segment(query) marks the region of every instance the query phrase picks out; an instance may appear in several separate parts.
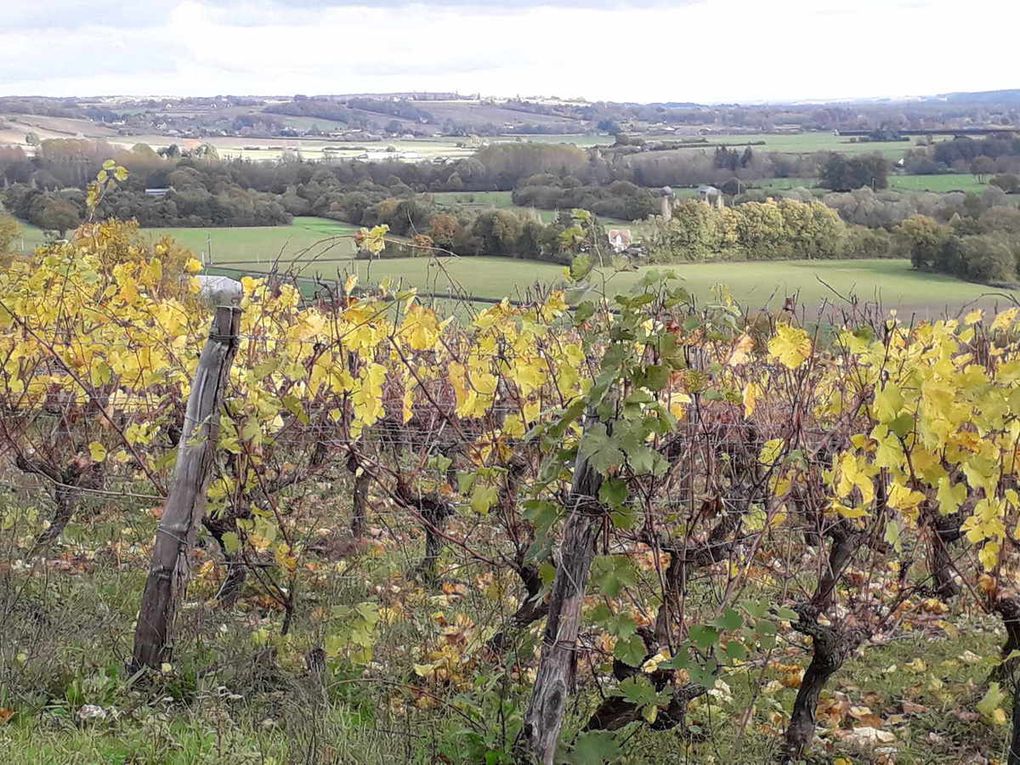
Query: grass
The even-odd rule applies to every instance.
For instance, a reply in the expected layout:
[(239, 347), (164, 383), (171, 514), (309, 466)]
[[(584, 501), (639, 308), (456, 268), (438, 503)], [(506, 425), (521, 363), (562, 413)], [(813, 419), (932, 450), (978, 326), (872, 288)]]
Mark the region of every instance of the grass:
[(938, 175), (889, 175), (889, 188), (904, 191), (925, 191), (943, 193), (954, 191), (973, 192), (979, 193), (987, 187), (987, 183), (970, 174), (942, 174)]
[(836, 151), (848, 154), (871, 153), (880, 153), (885, 156), (898, 159), (916, 145), (914, 137), (907, 141), (873, 142), (852, 141), (849, 137), (835, 135), (829, 132), (819, 131), (815, 132), (771, 134), (709, 134), (703, 137), (711, 144), (724, 144), (740, 147), (751, 144), (753, 151), (762, 151), (797, 154), (824, 151)]
[(815, 177), (789, 177), (785, 178), (771, 178), (759, 180), (749, 180), (746, 185), (748, 189), (756, 189), (787, 190), (798, 188), (804, 188), (811, 189), (816, 187), (819, 179)]
[[(953, 173), (934, 175), (906, 174), (890, 174), (888, 178), (888, 186), (890, 190), (905, 192), (925, 191), (939, 193), (958, 191), (979, 193), (987, 187), (987, 183), (970, 174)], [(775, 178), (748, 181), (746, 186), (750, 189), (759, 188), (764, 189), (787, 190), (800, 187), (825, 191), (818, 187), (819, 179), (814, 177), (802, 178)]]
[[(298, 217), (290, 226), (245, 228), (173, 228), (144, 230), (151, 236), (169, 235), (199, 254), (212, 250), (212, 271), (232, 275), (266, 273), (278, 258), (280, 268), (307, 278), (319, 275), (330, 280), (339, 274), (357, 274), (362, 284), (380, 283), (384, 278), (428, 292), (465, 294), (488, 299), (524, 298), (532, 286), (558, 284), (562, 278), (562, 265), (495, 257), (423, 259), (353, 260), (354, 248), (350, 238), (357, 228), (326, 219)], [(826, 301), (839, 301), (834, 293), (880, 303), (884, 308), (930, 315), (956, 311), (975, 301), (988, 306), (997, 301), (990, 288), (944, 275), (916, 272), (903, 260), (853, 260), (845, 261), (796, 261), (693, 263), (657, 267), (678, 274), (692, 293), (707, 300), (718, 285), (725, 284), (739, 304), (751, 308), (780, 305), (787, 295), (799, 295), (799, 304), (810, 312)], [(605, 289), (611, 294), (629, 291), (650, 267), (629, 271), (605, 272)], [(459, 196), (498, 208), (509, 202), (509, 192), (476, 192)], [(43, 231), (30, 226), (22, 227), (26, 249), (44, 242)], [(607, 224), (640, 229), (640, 223), (606, 220)]]
[[(134, 682), (125, 669), (155, 521), (140, 508), (106, 505), (68, 526), (61, 545), (45, 559), (10, 567), (0, 583), (6, 619), (0, 622), (0, 710), (0, 761), (27, 765), (125, 763), (164, 765), (323, 763), (446, 763), (462, 765), (481, 761), (472, 747), (481, 736), (498, 745), (503, 740), (499, 721), (520, 714), (527, 701), (528, 683), (483, 662), (452, 667), (458, 686), (424, 685), (434, 695), (422, 695), (415, 671), (416, 649), (444, 644), (445, 624), (466, 624), (464, 653), (475, 657), (479, 637), (470, 630), (491, 620), (492, 598), (475, 591), (470, 571), (451, 567), (447, 587), (428, 590), (401, 574), (423, 543), (415, 525), (393, 530), (399, 544), (380, 539), (336, 562), (311, 555), (290, 636), (279, 636), (283, 615), (265, 605), (254, 582), (235, 609), (216, 608), (211, 602), (220, 575), (206, 546), (195, 551), (196, 572), (178, 620), (179, 639), (169, 668), (148, 681)], [(893, 639), (864, 647), (833, 676), (821, 698), (818, 737), (809, 762), (894, 762), (904, 765), (974, 761), (979, 753), (994, 757), (1003, 751), (1006, 728), (979, 721), (974, 713), (995, 658), (1003, 636), (995, 621), (958, 611), (907, 622)], [(693, 703), (687, 719), (698, 739), (641, 728), (620, 735), (628, 764), (670, 762), (751, 765), (776, 761), (779, 736), (797, 694), (795, 678), (808, 661), (800, 640), (785, 628), (777, 652), (765, 664), (752, 663), (726, 671), (722, 696)], [(377, 597), (401, 614), (399, 619), (381, 621), (373, 635), (375, 661), (367, 666), (352, 664), (343, 650), (329, 657), (320, 683), (304, 669), (304, 653), (336, 628), (328, 613)], [(874, 725), (894, 734), (895, 760), (872, 760), (844, 739), (857, 727)], [(578, 694), (569, 707), (564, 736), (574, 735), (599, 698), (585, 669), (580, 669)], [(336, 521), (350, 511), (338, 499), (351, 494), (342, 481), (331, 487), (330, 518)], [(23, 554), (12, 530), (4, 529), (0, 541), (5, 558)], [(104, 718), (81, 719), (85, 704), (101, 708)], [(463, 681), (472, 672), (482, 679), (473, 689)], [(507, 694), (498, 708), (492, 700), (498, 692)], [(525, 662), (529, 640), (521, 641)]]
[[(300, 258), (303, 262), (346, 260), (353, 258), (355, 250), (351, 237), (360, 229), (355, 226), (319, 217), (297, 217), (287, 226), (216, 228), (176, 228), (172, 227), (143, 229), (144, 234), (154, 239), (164, 236), (170, 236), (200, 257), (211, 257), (212, 262), (226, 266), (240, 265), (258, 270), (266, 270), (277, 257), (282, 263), (289, 264)], [(28, 250), (45, 242), (45, 232), (33, 226), (22, 223), (24, 247)]]
[[(739, 304), (749, 308), (780, 306), (787, 295), (799, 295), (799, 305), (812, 312), (825, 301), (840, 302), (833, 290), (844, 296), (854, 295), (862, 301), (879, 301), (884, 308), (934, 315), (947, 311), (954, 312), (974, 301), (987, 305), (994, 303), (990, 288), (946, 276), (914, 271), (906, 260), (870, 260), (696, 263), (654, 267), (680, 275), (688, 289), (702, 299), (710, 299), (716, 286), (725, 284)], [(459, 292), (482, 298), (523, 297), (534, 284), (558, 284), (562, 278), (562, 267), (558, 265), (502, 258), (429, 258), (353, 261), (339, 264), (342, 271), (357, 274), (361, 283), (377, 283), (386, 278), (426, 291), (440, 293)], [(610, 295), (629, 291), (651, 267), (645, 266), (632, 271), (604, 272), (604, 287)], [(300, 273), (309, 278), (317, 272), (330, 277), (337, 269), (305, 266)], [(247, 267), (253, 271), (260, 270), (254, 261)]]
[(512, 200), (512, 191), (481, 191), (479, 192), (436, 192), (431, 194), (438, 206), (452, 210), (466, 210), (475, 213), (488, 210), (514, 210), (527, 213), (535, 216), (544, 223), (549, 223), (556, 219), (558, 211), (535, 208), (515, 205)]
[(511, 191), (473, 191), (469, 192), (434, 192), (429, 195), (433, 198), (438, 206), (456, 208), (479, 209), (509, 209), (514, 207)]
[[(356, 251), (351, 237), (360, 229), (356, 226), (316, 217), (296, 217), (289, 226), (237, 228), (162, 228), (146, 229), (146, 233), (156, 237), (168, 235), (198, 253), (211, 253), (211, 262), (226, 265), (254, 262), (265, 266), (278, 258), (285, 263), (299, 257), (304, 260), (326, 259), (350, 259)], [(346, 237), (337, 242), (336, 237)]]

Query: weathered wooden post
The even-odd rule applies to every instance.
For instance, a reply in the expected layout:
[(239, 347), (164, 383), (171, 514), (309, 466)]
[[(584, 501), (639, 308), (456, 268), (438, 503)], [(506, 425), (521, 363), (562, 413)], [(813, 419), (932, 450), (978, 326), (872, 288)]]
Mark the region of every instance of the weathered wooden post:
[(553, 583), (541, 657), (535, 684), (516, 748), (517, 761), (536, 760), (543, 765), (553, 765), (566, 705), (573, 687), (577, 660), (577, 644), (587, 583), (595, 552), (595, 543), (604, 519), (604, 509), (597, 499), (603, 476), (595, 470), (584, 456), (578, 454), (567, 508), (569, 513), (565, 524), (560, 558)]
[(238, 342), (241, 311), (237, 306), (219, 306), (216, 310), (209, 337), (202, 352), (191, 388), (173, 477), (164, 511), (159, 523), (149, 571), (142, 597), (135, 633), (132, 666), (135, 671), (145, 667), (158, 667), (169, 658), (172, 647), (172, 629), (175, 614), (190, 575), (189, 557), (203, 513), (218, 434), (223, 392)]

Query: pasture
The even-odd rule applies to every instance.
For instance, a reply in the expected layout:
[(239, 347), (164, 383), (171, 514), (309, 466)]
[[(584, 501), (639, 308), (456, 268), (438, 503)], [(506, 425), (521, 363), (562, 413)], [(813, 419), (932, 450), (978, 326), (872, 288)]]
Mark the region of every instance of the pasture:
[[(912, 192), (921, 191), (939, 193), (945, 193), (957, 191), (979, 193), (987, 187), (987, 182), (981, 180), (976, 176), (965, 173), (949, 173), (936, 175), (904, 174), (891, 173), (888, 177), (888, 188), (893, 191)], [(782, 190), (801, 188), (813, 189), (821, 193), (826, 191), (818, 186), (819, 178), (809, 177), (800, 178), (773, 178), (761, 180), (748, 180), (747, 187), (751, 189), (756, 188)]]
[[(723, 285), (740, 305), (750, 308), (781, 306), (786, 296), (798, 295), (798, 304), (810, 313), (826, 303), (841, 303), (841, 296), (879, 304), (884, 308), (930, 316), (947, 312), (954, 313), (975, 302), (986, 305), (1007, 300), (987, 286), (964, 282), (949, 276), (916, 272), (906, 260), (846, 260), (834, 261), (731, 262), (647, 266), (625, 271), (602, 269), (592, 280), (593, 288), (611, 295), (626, 292), (650, 270), (671, 271), (683, 279), (685, 286), (703, 301), (710, 300)], [(421, 258), (319, 263), (293, 263), (294, 272), (306, 278), (335, 276), (337, 272), (357, 275), (361, 284), (376, 284), (386, 279), (430, 293), (467, 295), (487, 299), (526, 298), (530, 287), (556, 285), (562, 283), (563, 267), (553, 264), (503, 258)], [(266, 270), (254, 261), (245, 266), (234, 266), (250, 273)]]
[(745, 134), (710, 133), (704, 136), (711, 145), (721, 144), (739, 148), (750, 145), (754, 151), (764, 151), (793, 154), (811, 153), (822, 151), (835, 151), (849, 154), (880, 153), (888, 158), (897, 159), (903, 156), (908, 149), (915, 148), (917, 139), (911, 136), (907, 141), (856, 141), (849, 137), (841, 136), (825, 131), (814, 132)]
[(943, 174), (939, 175), (889, 175), (889, 188), (901, 191), (924, 191), (942, 193), (958, 191), (979, 193), (987, 187), (987, 183), (970, 174)]
[[(379, 283), (385, 280), (431, 293), (468, 295), (486, 299), (525, 298), (530, 287), (560, 284), (564, 268), (556, 264), (496, 257), (405, 258), (355, 261), (353, 239), (357, 227), (321, 218), (297, 217), (290, 226), (241, 228), (167, 228), (143, 230), (152, 237), (170, 235), (200, 256), (212, 252), (210, 272), (234, 275), (265, 273), (277, 268), (309, 280), (317, 276), (328, 279), (355, 273), (362, 285)], [(799, 305), (811, 312), (825, 302), (839, 302), (838, 295), (881, 304), (885, 308), (931, 315), (956, 311), (977, 301), (985, 306), (1006, 300), (999, 291), (944, 275), (915, 272), (906, 260), (865, 260), (689, 263), (665, 266), (643, 266), (633, 270), (603, 270), (594, 282), (609, 295), (626, 292), (650, 269), (671, 270), (681, 277), (689, 290), (705, 301), (723, 284), (740, 304), (749, 308), (781, 305), (786, 296), (799, 295)], [(496, 208), (505, 208), (509, 193), (470, 194)], [(30, 226), (22, 227), (26, 249), (44, 242), (43, 232)]]
[[(286, 265), (297, 259), (308, 264), (325, 259), (351, 259), (356, 251), (351, 238), (358, 231), (358, 227), (323, 218), (313, 217), (296, 217), (290, 226), (215, 228), (145, 228), (143, 233), (153, 238), (169, 236), (191, 250), (202, 260), (228, 266), (238, 265), (265, 271), (277, 258)], [(45, 233), (36, 227), (21, 223), (25, 251), (45, 243)]]
[[(292, 225), (277, 227), (144, 229), (151, 236), (170, 235), (197, 254), (212, 252), (212, 272), (236, 274), (269, 272), (275, 262), (279, 269), (306, 278), (356, 274), (362, 284), (378, 284), (385, 279), (427, 292), (463, 294), (487, 299), (524, 298), (533, 285), (554, 285), (562, 281), (563, 267), (555, 264), (495, 257), (403, 258), (368, 261), (353, 259), (356, 227), (325, 219), (297, 217)], [(799, 295), (799, 304), (810, 312), (825, 301), (838, 302), (837, 294), (880, 303), (885, 308), (931, 315), (947, 311), (954, 312), (976, 301), (989, 305), (997, 299), (992, 288), (937, 274), (915, 272), (906, 260), (869, 260), (693, 263), (653, 267), (677, 273), (690, 291), (704, 299), (710, 299), (715, 289), (724, 284), (739, 304), (752, 308), (780, 305), (787, 295)], [(595, 286), (611, 295), (629, 290), (652, 265), (629, 271), (602, 271)], [(26, 249), (44, 242), (43, 232), (30, 226), (22, 227)], [(492, 197), (492, 207), (500, 207), (503, 197)]]

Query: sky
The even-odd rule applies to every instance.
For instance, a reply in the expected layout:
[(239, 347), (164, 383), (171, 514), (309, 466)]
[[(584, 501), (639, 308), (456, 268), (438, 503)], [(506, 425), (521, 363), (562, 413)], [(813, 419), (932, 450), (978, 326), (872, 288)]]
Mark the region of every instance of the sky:
[(665, 0), (505, 0), (501, 2), (458, 0), (351, 2), (344, 0), (0, 0), (0, 95), (305, 95), (433, 90), (501, 97), (537, 95), (622, 101), (753, 102), (907, 96), (1020, 87), (1011, 47), (975, 29), (1013, 30), (1020, 26), (1020, 3), (1010, 0)]

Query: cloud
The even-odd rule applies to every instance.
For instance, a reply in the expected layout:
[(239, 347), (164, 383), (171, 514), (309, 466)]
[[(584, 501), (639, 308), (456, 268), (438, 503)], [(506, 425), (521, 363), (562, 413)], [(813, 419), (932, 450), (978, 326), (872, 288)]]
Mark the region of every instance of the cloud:
[[(497, 4), (466, 0), (351, 2), (344, 0), (146, 0), (145, 4), (113, 0), (2, 0), (5, 24), (0, 28), (0, 90), (15, 94), (85, 95), (118, 93), (175, 95), (333, 93), (434, 90), (501, 95), (578, 95), (604, 100), (720, 102), (917, 94), (1014, 86), (1008, 46), (987, 46), (961, 35), (945, 20), (954, 17), (955, 0), (783, 0), (781, 7), (756, 0), (703, 0), (689, 3), (663, 0), (506, 0)], [(1020, 23), (1020, 8), (990, 0), (970, 0), (973, 17), (994, 15), (1003, 29)], [(981, 65), (959, 67), (958, 60), (973, 60)]]
[[(400, 9), (414, 6), (469, 9), (474, 13), (511, 11), (546, 6), (579, 9), (666, 7), (703, 2), (707, 0), (504, 0), (494, 3), (482, 0), (346, 0), (204, 0), (203, 4), (209, 9), (232, 15), (239, 26), (249, 24), (252, 18), (283, 17), (313, 19), (317, 13), (337, 9)], [(108, 27), (130, 29), (160, 26), (181, 0), (144, 0), (138, 3), (127, 0), (3, 0), (3, 29), (63, 29), (83, 27)]]
[(161, 26), (165, 21), (166, 15), (178, 4), (179, 0), (145, 0), (144, 4), (119, 0), (3, 0), (2, 27), (3, 33), (15, 30), (36, 30), (45, 31), (103, 27), (108, 28), (131, 29)]

